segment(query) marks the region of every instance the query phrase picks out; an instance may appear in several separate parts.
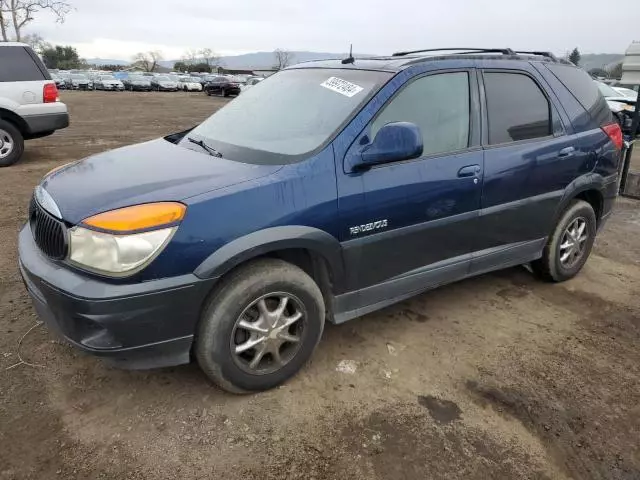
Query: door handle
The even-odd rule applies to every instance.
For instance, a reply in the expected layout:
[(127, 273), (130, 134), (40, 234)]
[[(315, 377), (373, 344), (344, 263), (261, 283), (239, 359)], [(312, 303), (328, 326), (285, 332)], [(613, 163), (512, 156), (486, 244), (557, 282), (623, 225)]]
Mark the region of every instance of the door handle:
[(462, 178), (463, 177), (473, 177), (477, 176), (480, 172), (481, 170), (480, 165), (475, 164), (477, 165), (471, 165), (465, 166), (459, 169), (457, 176)]
[(572, 146), (561, 149), (559, 153), (558, 152), (558, 157), (564, 158), (569, 157), (574, 155), (575, 150), (576, 149)]

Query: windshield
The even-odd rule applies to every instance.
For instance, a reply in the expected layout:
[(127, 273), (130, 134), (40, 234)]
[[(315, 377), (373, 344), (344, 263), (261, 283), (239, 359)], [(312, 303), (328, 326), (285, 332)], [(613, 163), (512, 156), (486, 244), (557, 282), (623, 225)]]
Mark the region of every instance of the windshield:
[(622, 95), (609, 86), (601, 82), (596, 82), (600, 91), (603, 95), (605, 98), (610, 97), (619, 97)]
[(99, 78), (102, 80), (115, 80), (115, 77), (112, 75), (104, 75)]
[(144, 77), (143, 77), (139, 75), (130, 75), (128, 76), (129, 80), (136, 81), (140, 81), (145, 80)]
[[(391, 77), (391, 73), (374, 71), (338, 69), (296, 69), (281, 71), (248, 90), (219, 110), (192, 131), (189, 136), (201, 138), (228, 158), (231, 147), (240, 147), (282, 155), (299, 155), (318, 148), (347, 120), (374, 89)], [(247, 154), (238, 156), (249, 163), (265, 163)], [(279, 163), (288, 163), (280, 159)]]
[(169, 80), (174, 81), (178, 81), (178, 77), (175, 75), (169, 75), (168, 78)]
[(87, 78), (86, 76), (79, 74), (72, 74), (71, 77), (72, 79), (81, 80), (86, 80)]
[(170, 79), (168, 77), (164, 76), (157, 76), (154, 78), (158, 81), (170, 81)]

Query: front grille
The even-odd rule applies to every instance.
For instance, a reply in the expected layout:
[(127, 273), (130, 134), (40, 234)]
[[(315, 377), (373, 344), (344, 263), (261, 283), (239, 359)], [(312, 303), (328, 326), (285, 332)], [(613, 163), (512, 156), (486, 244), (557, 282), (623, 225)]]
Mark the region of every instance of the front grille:
[(42, 208), (33, 197), (29, 207), (29, 220), (32, 232), (35, 242), (44, 254), (54, 259), (62, 259), (66, 257), (67, 252), (66, 229), (64, 223), (52, 216)]

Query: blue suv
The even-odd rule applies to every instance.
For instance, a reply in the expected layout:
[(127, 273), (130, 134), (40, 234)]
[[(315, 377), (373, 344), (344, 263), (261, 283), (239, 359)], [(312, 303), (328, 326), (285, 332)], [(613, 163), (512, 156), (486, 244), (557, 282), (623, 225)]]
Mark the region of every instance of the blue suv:
[(585, 72), (544, 52), (515, 52), (509, 49), (448, 49), (404, 52), (381, 58), (317, 61), (289, 67), (251, 88), (192, 130), (96, 155), (50, 172), (35, 189), (28, 220), (19, 237), (20, 270), (40, 318), (78, 348), (135, 369), (186, 363), (195, 357), (208, 378), (231, 392), (259, 391), (276, 386), (295, 374), (312, 355), (327, 321), (339, 324), (435, 287), (497, 269), (528, 263), (542, 279), (557, 282), (574, 277), (586, 262), (597, 232), (610, 214), (617, 193), (622, 134), (597, 86)]

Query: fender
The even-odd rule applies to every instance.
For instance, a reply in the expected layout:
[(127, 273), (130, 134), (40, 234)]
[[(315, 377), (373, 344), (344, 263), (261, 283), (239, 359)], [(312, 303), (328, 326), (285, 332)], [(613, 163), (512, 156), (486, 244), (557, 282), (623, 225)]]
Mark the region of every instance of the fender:
[(334, 280), (334, 288), (343, 285), (344, 269), (341, 246), (337, 239), (328, 233), (316, 228), (305, 226), (281, 226), (260, 230), (234, 240), (221, 247), (204, 260), (194, 271), (195, 275), (201, 278), (211, 279), (218, 278), (241, 263), (264, 254), (280, 250), (297, 248), (310, 250), (322, 256), (327, 262)]
[(604, 189), (609, 183), (614, 182), (617, 175), (615, 174), (610, 177), (604, 177), (598, 173), (590, 172), (574, 179), (565, 189), (561, 199), (556, 209), (555, 216), (555, 222), (566, 208), (572, 199), (574, 198), (582, 192), (589, 190), (595, 190), (599, 192), (604, 202), (605, 196)]

